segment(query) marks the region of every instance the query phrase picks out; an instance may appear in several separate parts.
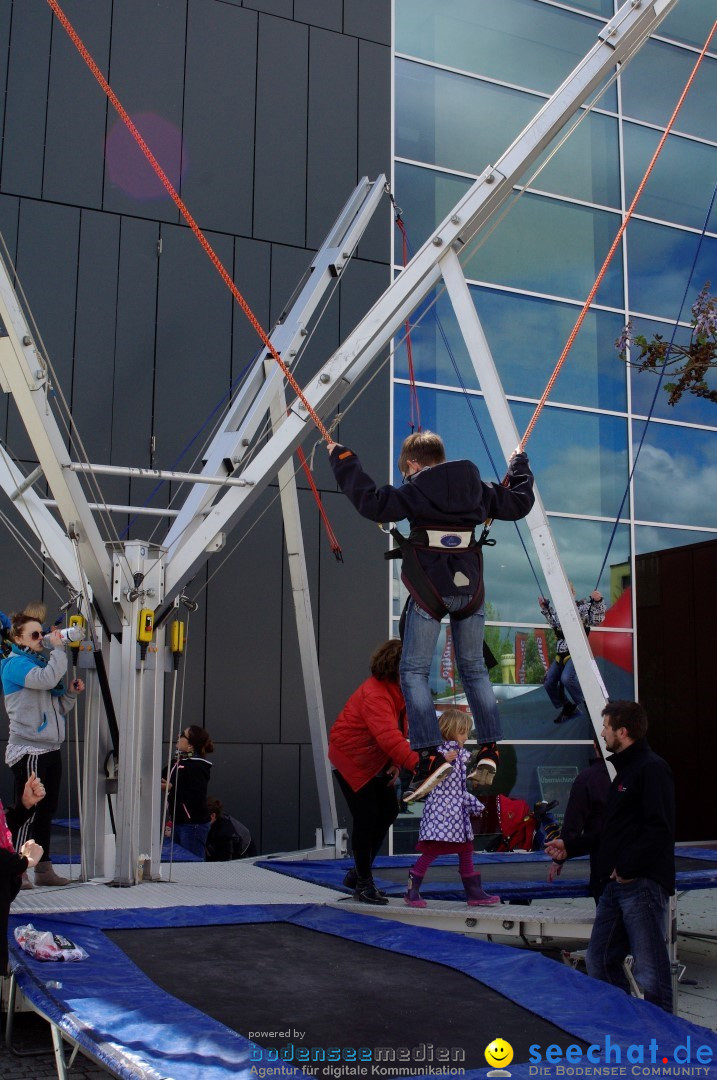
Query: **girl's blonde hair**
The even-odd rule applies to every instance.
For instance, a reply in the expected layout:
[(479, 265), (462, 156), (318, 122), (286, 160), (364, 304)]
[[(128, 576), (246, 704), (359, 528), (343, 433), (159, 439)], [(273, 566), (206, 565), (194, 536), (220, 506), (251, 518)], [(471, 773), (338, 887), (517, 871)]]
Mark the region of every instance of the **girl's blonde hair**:
[(455, 740), (458, 734), (470, 735), (473, 725), (473, 721), (470, 714), (458, 708), (450, 708), (444, 711), (439, 721), (439, 726), (442, 736), (447, 740)]
[(47, 609), (45, 604), (41, 602), (31, 602), (25, 606), (22, 613), (43, 624), (46, 622), (47, 616)]

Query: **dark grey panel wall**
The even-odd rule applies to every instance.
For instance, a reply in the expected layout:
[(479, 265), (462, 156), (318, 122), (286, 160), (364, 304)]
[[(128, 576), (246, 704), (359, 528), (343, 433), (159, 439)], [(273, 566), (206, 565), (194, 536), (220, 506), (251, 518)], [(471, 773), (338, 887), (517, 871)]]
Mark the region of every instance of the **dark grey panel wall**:
[[(4, 133), (0, 166), (0, 225), (89, 454), (95, 460), (145, 467), (189, 467), (225, 403), (229, 388), (260, 348), (260, 340), (125, 132), (44, 0), (0, 0), (0, 124)], [(380, 0), (66, 0), (66, 11), (242, 292), (265, 329), (279, 316), (359, 177), (390, 171), (390, 3)], [(313, 843), (319, 812), (279, 499), (274, 483), (189, 588), (201, 606), (190, 618), (188, 650), (179, 673), (176, 724), (205, 723), (216, 743), (212, 791), (248, 826), (264, 852)], [(316, 449), (313, 474), (346, 555), (342, 566), (332, 556), (305, 476), (299, 471), (297, 481), (328, 723), (367, 672), (369, 654), (388, 632), (388, 580), (381, 536), (337, 493), (323, 447)], [(370, 227), (353, 263), (329, 296), (297, 370), (305, 383), (387, 286), (391, 219), (387, 203)], [(354, 445), (380, 482), (388, 476), (389, 384), (385, 369), (343, 419), (340, 436)], [(52, 610), (60, 603), (3, 529), (0, 533), (0, 608), (15, 608), (43, 592)], [(121, 479), (100, 484), (107, 501), (164, 507), (184, 494), (167, 484)], [(30, 464), (34, 452), (13, 410), (3, 398), (0, 421), (13, 451)], [(162, 539), (167, 521), (140, 516), (130, 525), (129, 536)], [(165, 739), (169, 739), (171, 676), (167, 678)], [(114, 516), (118, 533), (129, 527), (127, 516)], [(311, 432), (304, 446), (308, 454), (319, 437)]]
[[(157, 223), (123, 216), (120, 220), (120, 250), (118, 270), (115, 357), (113, 376), (113, 408), (111, 416), (111, 463), (147, 468), (151, 465), (150, 442), (152, 435), (153, 418), (158, 262), (159, 227)], [(115, 494), (119, 504), (142, 505), (151, 491), (146, 482), (118, 482)], [(167, 498), (161, 490), (153, 503), (166, 506)], [(147, 534), (142, 530), (131, 535)]]
[[(390, 48), (370, 41), (359, 40), (358, 136), (358, 175), (373, 177), (383, 172), (390, 178), (382, 147), (390, 145), (391, 131), (390, 107), (386, 107), (391, 95)], [(390, 211), (381, 209), (375, 215), (359, 245), (358, 254), (362, 258), (388, 263), (392, 225)]]
[(357, 126), (358, 40), (312, 27), (309, 42), (309, 79), (307, 189), (307, 245), (318, 248), (345, 200), (343, 193), (350, 191), (357, 181)]
[[(187, 0), (125, 0), (113, 6), (111, 51), (110, 55), (112, 87), (144, 138), (148, 140), (161, 166), (177, 187), (179, 178), (182, 123), (187, 12)], [(122, 123), (112, 109), (108, 119), (104, 209), (173, 222), (178, 221), (178, 211), (143, 157), (124, 133)]]
[[(182, 184), (182, 195), (201, 227), (246, 235), (251, 234), (253, 181), (254, 105), (256, 79), (256, 42), (258, 19), (256, 13), (210, 0), (190, 0), (188, 11), (186, 73), (184, 105), (184, 139), (186, 169)], [(212, 77), (206, 77), (208, 64)]]
[(342, 4), (332, 0), (294, 0), (294, 17), (296, 21), (304, 22), (330, 30), (342, 32), (343, 14)]
[[(197, 451), (196, 447), (189, 450), (186, 457), (179, 455), (217, 402), (228, 391), (231, 374), (231, 351), (232, 297), (190, 231), (183, 227), (163, 226), (158, 289), (155, 379), (154, 433), (156, 439), (155, 464), (158, 468), (188, 468)], [(208, 238), (224, 265), (232, 266), (233, 245), (230, 237), (209, 234)]]
[(11, 24), (11, 48), (8, 54), (2, 180), (2, 192), (41, 197), (42, 185), (50, 47), (53, 14), (45, 0), (27, 0), (20, 4), (13, 2)]
[(113, 411), (118, 268), (121, 218), (85, 209), (81, 215), (76, 325), (72, 393), (72, 412), (91, 461), (109, 462), (111, 458), (111, 426), (106, 424), (97, 425), (94, 418), (111, 416)]
[(251, 521), (242, 522), (230, 539), (227, 551), (219, 555), (218, 562), (235, 546), (235, 551), (211, 580), (207, 594), (206, 722), (210, 730), (222, 730), (226, 739), (235, 742), (279, 743), (281, 739), (281, 684), (282, 536), (281, 517), (276, 488), (269, 488), (259, 500), (253, 520), (264, 514), (253, 529)]
[[(12, 0), (0, 0), (0, 86), (7, 87), (8, 52), (12, 11)], [(4, 132), (5, 116), (5, 95), (0, 95), (0, 132)], [(0, 169), (1, 167), (2, 148), (0, 145)]]
[(306, 188), (308, 53), (309, 31), (306, 26), (270, 16), (262, 16), (259, 20), (257, 89), (256, 102), (254, 236), (304, 247), (306, 227)]
[[(43, 176), (43, 199), (76, 203), (85, 207), (101, 208), (102, 203), (103, 167), (102, 147), (104, 141), (108, 105), (106, 97), (85, 64), (80, 61), (75, 47), (62, 27), (54, 21), (52, 31), (52, 49), (48, 98), (45, 154)], [(111, 0), (96, 0), (91, 4), (79, 0), (63, 3), (63, 9), (106, 78), (109, 56)]]

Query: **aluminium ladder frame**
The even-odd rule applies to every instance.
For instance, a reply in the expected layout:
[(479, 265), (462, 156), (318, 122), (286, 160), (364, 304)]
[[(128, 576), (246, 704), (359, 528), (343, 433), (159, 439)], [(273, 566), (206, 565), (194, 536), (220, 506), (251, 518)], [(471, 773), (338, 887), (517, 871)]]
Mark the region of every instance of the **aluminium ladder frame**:
[[(352, 386), (364, 374), (428, 293), (443, 280), (451, 297), (502, 448), (507, 458), (519, 439), (459, 263), (459, 255), (508, 200), (515, 185), (617, 63), (624, 66), (676, 4), (678, 0), (628, 0), (600, 32), (597, 42), (493, 167), (489, 165), (305, 389), (303, 398), (319, 417), (326, 417)], [(233, 526), (251, 507), (264, 487), (306, 437), (309, 418), (306, 403), (295, 399), (284, 422), (242, 472), (248, 487), (231, 490), (215, 503), (190, 536), (171, 550), (167, 563), (167, 589), (171, 595), (201, 564), (205, 547), (222, 531)], [(591, 653), (539, 497), (527, 521), (585, 697), (595, 734), (601, 729), (600, 715), (607, 696)]]
[[(286, 410), (281, 370), (259, 352), (209, 450), (203, 473), (191, 475), (194, 485), (163, 546), (132, 540), (116, 550), (102, 542), (77, 474), (110, 472), (155, 477), (152, 470), (134, 470), (72, 462), (46, 398), (51, 389), (47, 365), (36, 347), (6, 268), (0, 263), (0, 386), (14, 397), (41, 464), (25, 478), (4, 452), (0, 453), (0, 484), (75, 593), (85, 584), (100, 617), (93, 628), (107, 665), (113, 700), (119, 701), (119, 768), (114, 884), (129, 887), (145, 876), (158, 877), (162, 834), (160, 784), (162, 728), (166, 659), (164, 619), (160, 620), (145, 661), (137, 662), (136, 628), (141, 607), (165, 605), (165, 616), (176, 605), (180, 590), (169, 600), (165, 586), (167, 547), (203, 516), (221, 486), (246, 486), (245, 480), (232, 476), (267, 413), (276, 427)], [(322, 846), (343, 854), (347, 835), (338, 826), (333, 783), (327, 756), (327, 736), (296, 483), (290, 463), (280, 475), (286, 540), (321, 817)], [(309, 337), (308, 325), (328, 287), (341, 276), (384, 193), (386, 181), (382, 174), (373, 182), (364, 177), (353, 192), (278, 321), (271, 338), (272, 344), (292, 364)], [(109, 751), (103, 704), (88, 649), (79, 649), (79, 665), (86, 669), (83, 844), (83, 878), (101, 877), (105, 868), (106, 826), (104, 799), (112, 783), (104, 773)], [(48, 480), (68, 535), (31, 488), (42, 475)], [(208, 545), (205, 558), (225, 544), (224, 534)], [(191, 479), (183, 474), (172, 474), (176, 480)]]
[[(480, 322), (470, 314), (468, 288), (457, 256), (507, 201), (520, 178), (616, 65), (627, 63), (678, 0), (628, 0), (598, 35), (598, 41), (495, 164), (487, 168), (310, 383), (303, 396), (318, 416), (326, 416), (379, 356), (411, 313), (441, 280), (445, 281), (475, 363), (480, 364), (479, 378), (504, 453), (515, 440), (502, 387), (488, 372), (486, 351), (480, 347)], [(36, 403), (47, 390), (47, 373), (28, 332), (8, 279), (0, 284), (0, 382), (18, 396), (18, 403), (67, 530), (74, 535), (97, 606), (110, 631), (132, 641), (123, 646), (121, 677), (110, 675), (120, 692), (122, 722), (129, 722), (126, 690), (137, 699), (135, 628), (139, 599), (129, 602), (130, 588), (123, 588), (121, 558), (115, 552), (113, 573), (87, 503), (58, 432), (49, 432)], [(223, 545), (226, 534), (250, 508), (312, 429), (305, 404), (294, 399), (282, 421), (241, 472), (245, 487), (233, 487), (214, 501), (200, 483), (171, 529), (159, 557), (160, 575), (155, 593), (160, 623), (209, 554)], [(604, 693), (558, 557), (538, 502), (530, 525), (595, 728)], [(139, 767), (123, 762), (120, 801), (124, 826), (116, 859), (117, 884), (133, 884), (138, 845), (139, 810), (158, 798), (146, 780), (157, 781), (160, 763), (153, 758), (150, 776), (140, 785)], [(229, 477), (241, 466), (244, 453), (284, 382), (274, 371), (270, 386), (259, 386), (253, 403), (244, 394), (242, 415), (215, 450), (204, 468)], [(158, 839), (153, 835), (150, 850), (153, 870), (159, 867)], [(342, 267), (347, 253), (342, 247), (339, 260)]]

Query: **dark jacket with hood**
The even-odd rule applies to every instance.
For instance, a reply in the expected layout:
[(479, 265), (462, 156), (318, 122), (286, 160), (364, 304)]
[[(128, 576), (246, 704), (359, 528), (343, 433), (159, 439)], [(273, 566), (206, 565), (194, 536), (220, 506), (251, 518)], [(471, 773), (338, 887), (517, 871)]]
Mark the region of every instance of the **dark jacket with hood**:
[[(486, 519), (519, 520), (527, 515), (534, 503), (532, 474), (525, 454), (517, 454), (508, 465), (508, 487), (483, 482), (476, 466), (468, 460), (450, 461), (424, 468), (399, 488), (388, 485), (379, 488), (364, 471), (358, 458), (351, 450), (337, 444), (329, 457), (338, 484), (362, 516), (377, 522), (397, 522), (407, 518), (412, 529), (424, 527), (461, 529), (481, 525)], [(418, 549), (420, 562), (432, 585), (440, 596), (475, 595), (480, 591), (478, 603), (482, 603), (484, 591), (481, 546), (470, 549), (438, 551)], [(404, 583), (420, 605), (420, 600), (404, 577)]]
[[(211, 820), (207, 805), (207, 793), (211, 773), (212, 763), (208, 758), (183, 754), (172, 763), (168, 778), (173, 787), (169, 790), (168, 803), (168, 815), (175, 825), (190, 825), (205, 824)], [(167, 779), (167, 767), (162, 770), (162, 778)]]
[(602, 892), (615, 869), (621, 879), (645, 878), (657, 881), (671, 896), (675, 890), (674, 842), (675, 838), (675, 800), (673, 776), (669, 765), (650, 748), (646, 738), (641, 738), (607, 759), (616, 768), (616, 776), (611, 784), (606, 803), (602, 830), (599, 835), (566, 841), (566, 851), (569, 857), (595, 851), (591, 863), (591, 891)]
[(583, 841), (592, 845), (590, 856), (591, 875), (590, 880), (590, 892), (596, 899), (602, 889), (598, 882), (597, 859), (597, 848), (604, 825), (605, 807), (611, 784), (610, 777), (606, 765), (600, 756), (590, 760), (589, 765), (578, 774), (572, 786), (566, 807), (560, 834), (566, 844)]

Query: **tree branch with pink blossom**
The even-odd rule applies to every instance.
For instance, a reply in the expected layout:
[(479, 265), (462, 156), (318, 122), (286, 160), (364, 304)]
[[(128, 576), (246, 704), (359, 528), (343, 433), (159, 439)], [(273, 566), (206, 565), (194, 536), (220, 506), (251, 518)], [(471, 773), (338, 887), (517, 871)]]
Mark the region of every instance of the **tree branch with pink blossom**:
[(669, 372), (672, 381), (664, 385), (669, 404), (674, 406), (685, 393), (717, 403), (717, 389), (710, 388), (707, 381), (708, 372), (717, 367), (717, 296), (710, 295), (711, 283), (707, 280), (692, 307), (692, 329), (688, 345), (680, 345), (664, 340), (661, 334), (656, 334), (649, 340), (643, 335), (633, 335), (631, 323), (626, 326), (615, 343), (619, 358), (641, 371), (650, 371), (659, 375)]

